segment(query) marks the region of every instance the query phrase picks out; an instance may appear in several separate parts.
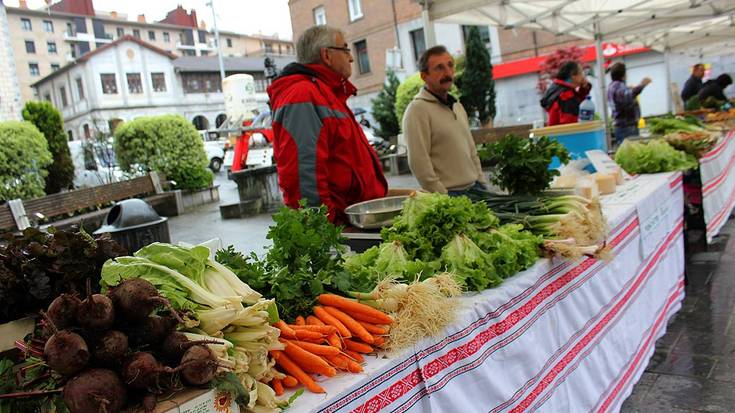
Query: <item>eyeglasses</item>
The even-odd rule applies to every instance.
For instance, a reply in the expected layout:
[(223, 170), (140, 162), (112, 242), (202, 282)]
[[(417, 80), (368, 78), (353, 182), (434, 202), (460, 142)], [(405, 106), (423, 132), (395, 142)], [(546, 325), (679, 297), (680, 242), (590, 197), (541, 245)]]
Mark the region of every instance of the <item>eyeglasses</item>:
[(348, 47), (327, 47), (327, 49), (336, 50), (338, 50), (344, 52), (348, 54), (351, 54), (351, 49)]

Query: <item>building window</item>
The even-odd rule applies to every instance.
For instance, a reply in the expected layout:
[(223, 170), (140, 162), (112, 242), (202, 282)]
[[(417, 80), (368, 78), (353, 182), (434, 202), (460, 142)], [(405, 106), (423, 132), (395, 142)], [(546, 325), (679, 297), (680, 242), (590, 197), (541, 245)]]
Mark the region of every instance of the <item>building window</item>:
[(228, 48), (232, 48), (232, 39), (227, 37), (226, 42)]
[(148, 31), (148, 37), (150, 41), (155, 41), (156, 39), (156, 35), (154, 31)]
[(221, 92), (221, 79), (219, 73), (205, 73), (201, 74), (197, 73), (198, 74), (182, 74), (182, 79), (185, 93), (212, 93)]
[(201, 52), (201, 56), (207, 56), (209, 55), (209, 51), (205, 50), (202, 50)]
[(265, 52), (268, 53), (272, 53), (274, 52), (273, 45), (272, 43), (266, 43), (264, 44)]
[(326, 14), (324, 6), (318, 6), (313, 10), (314, 20), (315, 25), (327, 25)]
[(117, 29), (116, 27), (117, 37), (119, 38), (123, 37), (125, 35), (124, 28), (120, 27), (118, 27)]
[(362, 40), (354, 43), (355, 53), (357, 57), (358, 68), (360, 74), (370, 73), (370, 65), (369, 60), (366, 40)]
[[(490, 33), (488, 26), (477, 26), (483, 43), (487, 45), (491, 42)], [(472, 26), (467, 25), (463, 25), (462, 28), (463, 39), (465, 44), (467, 43), (467, 39), (469, 35), (469, 32)]]
[(29, 63), (29, 67), (30, 75), (33, 76), (40, 76), (40, 72), (39, 67), (37, 63)]
[(47, 49), (49, 54), (57, 54), (57, 46), (55, 42), (47, 42)]
[(53, 22), (48, 20), (44, 20), (43, 22), (44, 28), (45, 31), (51, 33), (55, 32), (54, 31)]
[(69, 141), (73, 141), (74, 137), (73, 139), (73, 132), (72, 130), (68, 130), (67, 132), (68, 138)]
[(51, 102), (51, 95), (49, 93), (45, 93), (44, 96), (44, 100), (48, 102)]
[(35, 54), (36, 52), (35, 45), (34, 41), (25, 40), (25, 48), (27, 53), (31, 54)]
[(91, 134), (89, 125), (85, 123), (83, 126), (84, 135), (86, 139), (91, 139)]
[(82, 79), (83, 78), (79, 77), (77, 78), (76, 79), (76, 87), (77, 85), (78, 95), (80, 100), (84, 100), (85, 98), (83, 83)]
[(25, 31), (32, 31), (32, 27), (30, 19), (26, 18), (21, 18), (22, 28)]
[(167, 32), (163, 32), (163, 38), (164, 42), (170, 42), (170, 34)]
[(118, 94), (116, 82), (116, 78), (115, 74), (108, 73), (100, 74), (101, 82), (102, 86), (103, 94)]
[(59, 89), (59, 93), (62, 105), (64, 108), (68, 106), (68, 102), (66, 94), (66, 88), (64, 87), (60, 87)]
[(414, 60), (418, 61), (422, 53), (426, 50), (425, 40), (423, 27), (419, 29), (415, 30), (409, 32), (410, 37), (413, 51)]
[(198, 39), (199, 43), (204, 44), (207, 42), (206, 37), (206, 31), (202, 30), (199, 30), (198, 33)]
[(140, 73), (127, 73), (127, 81), (129, 93), (134, 94), (139, 94), (143, 93), (141, 78)]
[(133, 30), (133, 35), (134, 37), (139, 39), (141, 38), (140, 34), (140, 30), (136, 29)]
[(151, 75), (151, 82), (152, 88), (154, 92), (166, 92), (165, 76), (163, 72), (152, 72)]
[(363, 15), (361, 7), (361, 0), (348, 0), (348, 7), (350, 19), (350, 21), (354, 21), (364, 16)]
[(183, 55), (188, 56), (194, 56), (196, 55), (195, 50), (191, 50), (187, 49), (188, 50), (183, 50)]
[(51, 70), (52, 72), (56, 71), (60, 69), (60, 65), (55, 63), (53, 63), (49, 66), (51, 66)]

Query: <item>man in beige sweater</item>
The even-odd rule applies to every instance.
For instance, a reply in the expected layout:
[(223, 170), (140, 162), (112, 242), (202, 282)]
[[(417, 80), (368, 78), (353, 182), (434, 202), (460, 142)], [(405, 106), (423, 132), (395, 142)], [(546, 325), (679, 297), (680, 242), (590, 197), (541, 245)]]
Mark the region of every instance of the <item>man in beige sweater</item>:
[(454, 62), (452, 57), (444, 46), (435, 46), (425, 51), (419, 59), (420, 74), (425, 84), (409, 105), (404, 115), (402, 127), (408, 147), (409, 166), (423, 189), (431, 192), (448, 193), (452, 195), (460, 195), (473, 190), (485, 190), (488, 182), (482, 171), (475, 144), (470, 131), (468, 117), (462, 105), (449, 93), (454, 79)]

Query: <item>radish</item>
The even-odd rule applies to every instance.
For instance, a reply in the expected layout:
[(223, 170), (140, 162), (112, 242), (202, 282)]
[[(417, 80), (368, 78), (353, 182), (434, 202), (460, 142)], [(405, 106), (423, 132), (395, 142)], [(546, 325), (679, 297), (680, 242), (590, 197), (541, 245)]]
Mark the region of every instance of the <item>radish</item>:
[(122, 332), (115, 330), (109, 330), (97, 339), (93, 349), (93, 356), (96, 361), (103, 365), (110, 366), (114, 366), (118, 365), (128, 350), (128, 337)]
[(63, 329), (75, 325), (78, 309), (81, 304), (81, 300), (75, 295), (64, 293), (53, 300), (49, 306), (47, 312), (48, 318), (54, 323), (57, 328)]
[(185, 382), (191, 385), (202, 385), (210, 382), (215, 377), (218, 366), (218, 362), (216, 357), (209, 348), (203, 345), (195, 345), (186, 350), (182, 359), (180, 367), (180, 373)]
[(179, 322), (183, 322), (168, 300), (160, 296), (155, 286), (147, 280), (140, 278), (130, 278), (123, 281), (110, 291), (109, 294), (121, 316), (129, 321), (134, 321), (143, 319), (147, 317), (158, 307), (163, 306), (169, 309)]
[(72, 413), (111, 413), (120, 412), (127, 401), (127, 390), (117, 374), (111, 370), (103, 369), (90, 369), (78, 375), (67, 382), (63, 390), (63, 398), (66, 405)]
[[(44, 349), (44, 357), (49, 367), (59, 373), (67, 376), (75, 374), (82, 370), (88, 363), (90, 356), (88, 347), (84, 339), (79, 335), (68, 330), (62, 330), (54, 333), (45, 344)], [(54, 329), (55, 327), (51, 324)]]

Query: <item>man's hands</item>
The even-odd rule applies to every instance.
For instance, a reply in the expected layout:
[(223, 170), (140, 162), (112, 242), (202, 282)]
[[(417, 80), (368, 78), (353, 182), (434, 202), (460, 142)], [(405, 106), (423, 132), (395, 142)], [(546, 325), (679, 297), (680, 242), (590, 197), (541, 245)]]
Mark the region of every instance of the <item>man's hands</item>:
[(643, 87), (644, 87), (651, 83), (653, 81), (650, 78), (646, 77), (641, 81), (640, 85)]

